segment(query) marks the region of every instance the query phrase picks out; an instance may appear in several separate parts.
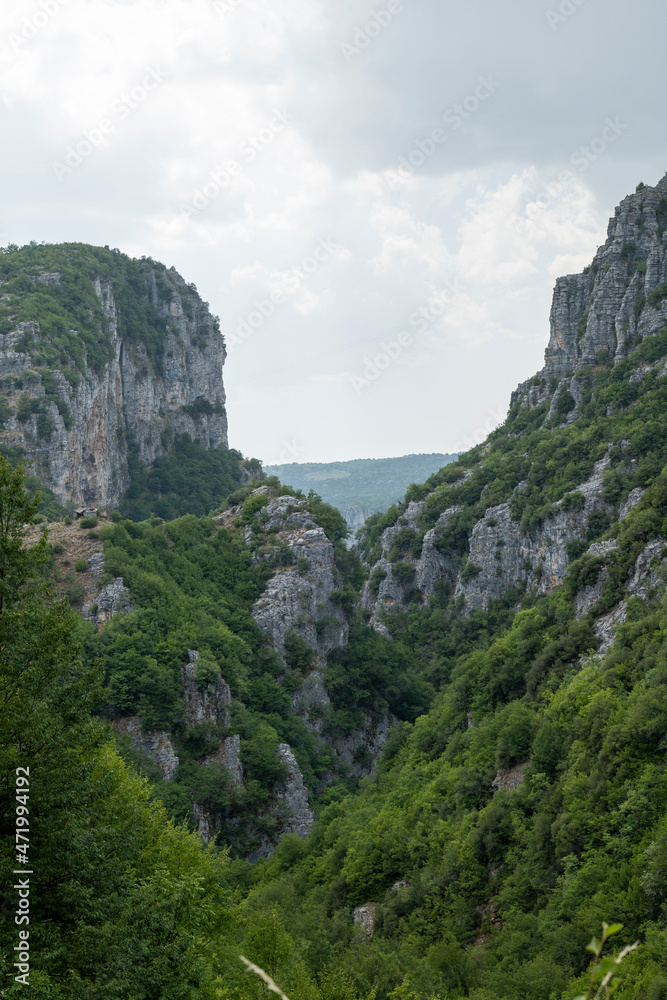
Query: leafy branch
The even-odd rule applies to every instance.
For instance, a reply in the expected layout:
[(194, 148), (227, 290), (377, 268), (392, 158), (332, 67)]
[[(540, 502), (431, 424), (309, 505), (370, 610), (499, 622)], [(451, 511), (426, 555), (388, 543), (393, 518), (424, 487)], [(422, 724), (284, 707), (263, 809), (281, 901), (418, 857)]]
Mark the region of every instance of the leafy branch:
[[(609, 925), (603, 922), (602, 927), (602, 936), (601, 941), (593, 937), (586, 949), (594, 954), (591, 966), (591, 976), (588, 990), (586, 995), (575, 996), (575, 1000), (597, 1000), (603, 996), (608, 1000), (620, 985), (620, 981), (615, 974), (625, 957), (639, 946), (639, 940), (625, 947), (615, 956), (602, 956), (603, 949), (609, 938), (623, 930), (623, 925), (619, 923)], [(598, 983), (597, 992), (593, 992)]]

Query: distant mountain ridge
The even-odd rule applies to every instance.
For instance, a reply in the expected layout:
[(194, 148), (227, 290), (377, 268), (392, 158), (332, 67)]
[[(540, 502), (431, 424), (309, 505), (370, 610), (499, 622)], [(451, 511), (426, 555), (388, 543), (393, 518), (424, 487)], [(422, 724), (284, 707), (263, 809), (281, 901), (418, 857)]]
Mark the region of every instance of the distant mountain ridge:
[(413, 483), (422, 482), (444, 466), (456, 460), (457, 455), (442, 453), (414, 454), (393, 458), (361, 459), (328, 463), (295, 463), (265, 466), (264, 471), (271, 476), (275, 475), (283, 482), (306, 493), (313, 490), (342, 512), (349, 526), (354, 530), (362, 526), (371, 514), (385, 512), (393, 504), (401, 501), (408, 487)]

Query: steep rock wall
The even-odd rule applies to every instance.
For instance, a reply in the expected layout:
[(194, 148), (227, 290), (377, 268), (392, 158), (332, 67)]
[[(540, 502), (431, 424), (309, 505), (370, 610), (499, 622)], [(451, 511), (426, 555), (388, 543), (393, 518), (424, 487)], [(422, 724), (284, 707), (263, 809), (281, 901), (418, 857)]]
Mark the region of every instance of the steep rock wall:
[[(93, 286), (107, 323), (111, 357), (99, 372), (89, 365), (84, 345), (84, 368), (77, 386), (56, 368), (33, 367), (33, 355), (26, 350), (26, 343), (36, 348), (51, 336), (36, 323), (18, 323), (13, 331), (0, 336), (0, 377), (4, 375), (3, 392), (11, 411), (0, 429), (0, 443), (24, 450), (29, 470), (43, 479), (60, 501), (71, 500), (77, 505), (114, 506), (129, 484), (129, 461), (131, 449), (139, 461), (149, 464), (166, 450), (169, 435), (187, 433), (208, 448), (227, 444), (227, 422), (222, 372), (226, 354), (223, 339), (207, 306), (173, 269), (161, 272), (159, 285), (153, 269), (146, 268), (145, 298), (157, 316), (167, 324), (159, 367), (155, 364), (140, 336), (125, 337), (120, 333), (119, 313), (112, 281), (96, 279)], [(40, 402), (52, 429), (45, 436), (39, 414), (20, 415), (19, 399), (26, 394)], [(45, 373), (58, 395), (47, 400)]]

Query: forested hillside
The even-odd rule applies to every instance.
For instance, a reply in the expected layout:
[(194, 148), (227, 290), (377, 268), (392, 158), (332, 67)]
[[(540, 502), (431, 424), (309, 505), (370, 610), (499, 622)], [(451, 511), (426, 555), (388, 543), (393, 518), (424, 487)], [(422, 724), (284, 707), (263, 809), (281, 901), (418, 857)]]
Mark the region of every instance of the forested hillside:
[[(239, 951), (275, 978), (291, 1000), (571, 1000), (589, 990), (587, 945), (604, 923), (622, 924), (606, 951), (638, 945), (620, 965), (620, 1000), (667, 998), (667, 766), (667, 607), (665, 583), (667, 540), (667, 179), (622, 201), (590, 269), (557, 281), (544, 369), (515, 392), (507, 421), (482, 444), (409, 490), (405, 500), (368, 521), (356, 548), (347, 549), (345, 519), (320, 498), (261, 478), (226, 493), (226, 484), (203, 483), (212, 502), (207, 515), (131, 520), (120, 514), (81, 524), (102, 548), (82, 562), (96, 598), (70, 595), (78, 617), (42, 589), (72, 552), (42, 541), (5, 586), (11, 612), (0, 612), (6, 703), (2, 757), (6, 802), (13, 796), (15, 732), (26, 720), (37, 735), (18, 749), (58, 778), (36, 788), (36, 856), (50, 880), (48, 921), (35, 920), (34, 970), (44, 977), (44, 996), (260, 998), (268, 992), (238, 961)], [(3, 464), (3, 504), (17, 503), (10, 559), (18, 560), (23, 523), (34, 520), (38, 502), (25, 497), (19, 475)], [(121, 831), (125, 847), (118, 857), (106, 848)], [(20, 633), (17, 617), (29, 611), (33, 625)], [(12, 907), (6, 901), (0, 917), (9, 929)], [(40, 665), (41, 642), (56, 651)]]
[(421, 454), (382, 459), (362, 459), (330, 463), (294, 463), (265, 467), (266, 473), (277, 477), (283, 482), (306, 493), (314, 489), (326, 501), (341, 511), (353, 531), (361, 527), (366, 519), (373, 513), (383, 513), (393, 504), (401, 500), (411, 483), (420, 483), (447, 464), (455, 460), (456, 456), (447, 454)]

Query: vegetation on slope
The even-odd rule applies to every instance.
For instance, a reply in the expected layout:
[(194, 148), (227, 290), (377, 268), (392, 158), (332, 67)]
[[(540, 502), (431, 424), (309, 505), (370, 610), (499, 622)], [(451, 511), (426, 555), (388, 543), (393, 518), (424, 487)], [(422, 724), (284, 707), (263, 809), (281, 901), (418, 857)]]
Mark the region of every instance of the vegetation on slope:
[[(226, 497), (241, 486), (243, 455), (234, 449), (219, 448), (208, 450), (185, 434), (174, 437), (168, 454), (158, 457), (149, 468), (138, 461), (134, 452), (130, 451), (130, 469), (131, 483), (119, 504), (119, 509), (124, 518), (136, 521), (143, 521), (154, 515), (166, 520), (172, 520), (187, 514), (205, 516), (222, 503)], [(256, 462), (250, 466), (257, 471), (260, 464)]]
[[(346, 732), (365, 713), (398, 718), (374, 776), (359, 787), (346, 780), (316, 796), (331, 759), (292, 711), (291, 695), (311, 663), (304, 644), (292, 643), (284, 667), (249, 613), (270, 574), (288, 555), (261, 527), (261, 497), (242, 487), (228, 501), (242, 506), (238, 525), (191, 514), (171, 520), (124, 521), (102, 528), (108, 577), (123, 576), (137, 609), (96, 631), (47, 597), (39, 567), (49, 554), (43, 544), (23, 578), (0, 577), (11, 604), (0, 613), (1, 679), (9, 703), (0, 748), (5, 804), (10, 804), (16, 728), (31, 734), (19, 748), (36, 759), (35, 843), (50, 889), (46, 923), (36, 928), (36, 969), (51, 996), (214, 996), (238, 999), (265, 995), (264, 985), (245, 974), (235, 957), (239, 950), (271, 973), (292, 1000), (434, 1000), (564, 1000), (587, 990), (585, 944), (603, 919), (624, 923), (619, 947), (641, 939), (641, 949), (628, 957), (620, 1000), (660, 1000), (667, 995), (667, 799), (667, 604), (664, 598), (631, 599), (614, 647), (598, 657), (593, 615), (609, 611), (623, 598), (638, 555), (650, 541), (658, 543), (656, 573), (664, 563), (667, 532), (667, 332), (645, 340), (626, 360), (612, 367), (607, 358), (582, 376), (587, 382), (577, 418), (567, 426), (575, 398), (561, 392), (550, 419), (547, 405), (518, 405), (488, 441), (407, 494), (426, 503), (418, 533), (396, 535), (396, 558), (418, 553), (424, 532), (455, 503), (463, 508), (438, 544), (464, 564), (471, 527), (488, 508), (509, 499), (514, 520), (529, 531), (545, 521), (557, 500), (579, 504), (576, 489), (605, 454), (610, 458), (603, 491), (611, 513), (590, 517), (585, 543), (570, 546), (570, 575), (550, 596), (538, 598), (523, 585), (465, 619), (445, 588), (426, 607), (419, 599), (385, 617), (392, 640), (373, 631), (355, 604), (365, 571), (343, 545), (345, 525), (339, 513), (311, 494), (308, 507), (335, 543), (340, 584), (336, 597), (350, 619), (350, 643), (330, 655), (324, 676), (334, 702), (324, 734)], [(189, 649), (199, 649), (208, 676), (224, 676), (234, 696), (231, 726), (214, 735), (241, 734), (247, 782), (236, 789), (221, 769), (198, 767), (212, 731), (183, 724), (179, 672)], [(241, 859), (276, 821), (266, 807), (281, 772), (274, 747), (283, 740), (293, 747), (319, 815), (310, 838), (285, 837), (271, 859), (251, 865)], [(124, 757), (154, 782), (149, 790), (107, 746), (108, 732), (90, 717), (92, 699), (97, 715), (140, 714), (145, 724), (173, 732), (182, 764), (174, 782), (165, 782), (129, 744)], [(162, 498), (178, 506), (186, 492), (178, 465), (167, 461), (141, 478), (134, 513), (154, 512)], [(237, 481), (224, 459), (206, 459), (184, 440), (180, 459), (205, 480), (196, 501), (204, 505)], [(195, 800), (223, 817), (219, 846), (207, 851), (166, 815), (182, 820)], [(616, 541), (596, 607), (577, 619), (573, 600), (582, 586), (596, 582), (602, 562), (584, 552), (590, 541)], [(399, 506), (371, 520), (361, 547), (370, 566), (377, 558), (380, 536), (402, 513)], [(352, 920), (355, 906), (374, 905), (373, 936)], [(618, 506), (636, 487), (645, 490), (640, 503), (619, 523)], [(17, 525), (34, 517), (37, 501), (23, 498)], [(7, 494), (19, 495), (17, 474), (2, 465)], [(109, 847), (120, 834), (124, 851), (115, 859)], [(257, 532), (249, 549), (242, 538), (246, 525)], [(222, 865), (218, 847), (230, 847), (232, 860)], [(12, 912), (9, 901), (0, 913), (8, 929)], [(0, 552), (12, 566), (17, 547)]]
[(267, 474), (276, 476), (283, 482), (306, 493), (314, 488), (326, 502), (343, 511), (352, 506), (359, 506), (369, 510), (382, 512), (402, 498), (411, 483), (420, 483), (429, 476), (456, 459), (455, 455), (433, 453), (382, 459), (363, 459), (330, 463), (294, 463), (266, 467)]
[[(49, 561), (46, 536), (33, 548), (24, 547), (25, 525), (34, 517), (39, 501), (25, 492), (23, 468), (13, 468), (0, 457), (0, 696), (3, 706), (0, 725), (0, 936), (5, 946), (0, 957), (0, 996), (24, 996), (26, 985), (15, 980), (19, 930), (29, 931), (29, 995), (54, 1000), (113, 1000), (122, 996), (143, 1000), (258, 1000), (265, 987), (248, 974), (237, 956), (244, 952), (255, 956), (277, 975), (294, 1000), (372, 1000), (372, 996), (359, 997), (349, 978), (339, 970), (322, 969), (317, 979), (310, 974), (288, 934), (272, 913), (249, 922), (223, 884), (226, 857), (169, 819), (144, 780), (132, 775), (115, 750), (106, 727), (91, 715), (92, 702), (101, 698), (99, 666), (86, 667), (77, 638), (77, 614), (52, 594), (43, 570)], [(25, 868), (30, 887), (30, 923), (17, 925), (14, 919), (17, 910), (16, 869)], [(28, 832), (29, 849), (15, 851), (15, 828)]]
[[(404, 504), (391, 507), (385, 515), (375, 515), (367, 521), (360, 544), (362, 557), (372, 565), (380, 556), (379, 538), (385, 529), (394, 525), (410, 500), (424, 501), (427, 507), (420, 517), (420, 531), (412, 540), (412, 553), (419, 553), (424, 533), (434, 526), (441, 512), (459, 504), (464, 510), (453, 516), (437, 544), (441, 551), (465, 557), (471, 528), (490, 508), (510, 500), (513, 517), (525, 531), (534, 529), (549, 517), (553, 504), (575, 489), (592, 474), (594, 464), (608, 453), (614, 469), (606, 473), (604, 499), (619, 505), (633, 488), (646, 486), (661, 471), (667, 459), (667, 382), (662, 375), (662, 361), (667, 355), (667, 329), (647, 340), (616, 366), (604, 356), (596, 369), (583, 369), (577, 376), (586, 383), (577, 421), (565, 427), (563, 413), (547, 419), (548, 404), (532, 407), (516, 402), (503, 425), (491, 433), (486, 443), (469, 451), (421, 485), (409, 488)], [(610, 524), (598, 513), (590, 527), (590, 541), (603, 533)], [(631, 383), (628, 376), (641, 366), (647, 367), (643, 380)]]
[[(32, 243), (21, 248), (11, 245), (0, 250), (0, 334), (10, 333), (23, 323), (23, 332), (13, 349), (30, 354), (33, 368), (59, 369), (72, 384), (77, 385), (86, 364), (98, 374), (111, 357), (112, 347), (108, 321), (94, 286), (95, 279), (111, 282), (118, 310), (119, 330), (124, 339), (143, 342), (156, 372), (161, 373), (167, 322), (151, 304), (150, 288), (154, 277), (158, 295), (172, 298), (166, 266), (147, 258), (135, 260), (116, 250), (75, 243), (48, 245)], [(188, 300), (197, 294), (193, 287), (179, 285), (179, 293)], [(39, 337), (33, 337), (31, 326), (39, 323)]]
[[(361, 792), (325, 809), (308, 841), (285, 840), (272, 858), (248, 871), (229, 869), (231, 879), (248, 878), (250, 911), (279, 906), (287, 927), (302, 941), (313, 968), (331, 960), (349, 973), (361, 990), (377, 984), (379, 997), (472, 997), (487, 1000), (573, 996), (585, 965), (584, 950), (591, 928), (610, 918), (625, 923), (624, 940), (644, 939), (641, 959), (632, 959), (623, 997), (667, 996), (667, 935), (664, 924), (667, 781), (664, 752), (667, 741), (667, 603), (631, 600), (628, 618), (613, 649), (602, 659), (591, 656), (597, 642), (588, 619), (574, 619), (573, 578), (557, 591), (519, 612), (488, 646), (457, 657), (429, 714), (396, 728), (374, 778)], [(620, 554), (664, 531), (667, 514), (667, 473), (662, 473), (619, 533)], [(421, 633), (430, 649), (443, 611), (434, 609), (405, 624), (413, 650)], [(359, 931), (349, 919), (352, 907), (371, 902), (377, 904), (373, 939), (359, 945)], [(503, 789), (503, 781), (517, 765), (524, 783)]]

